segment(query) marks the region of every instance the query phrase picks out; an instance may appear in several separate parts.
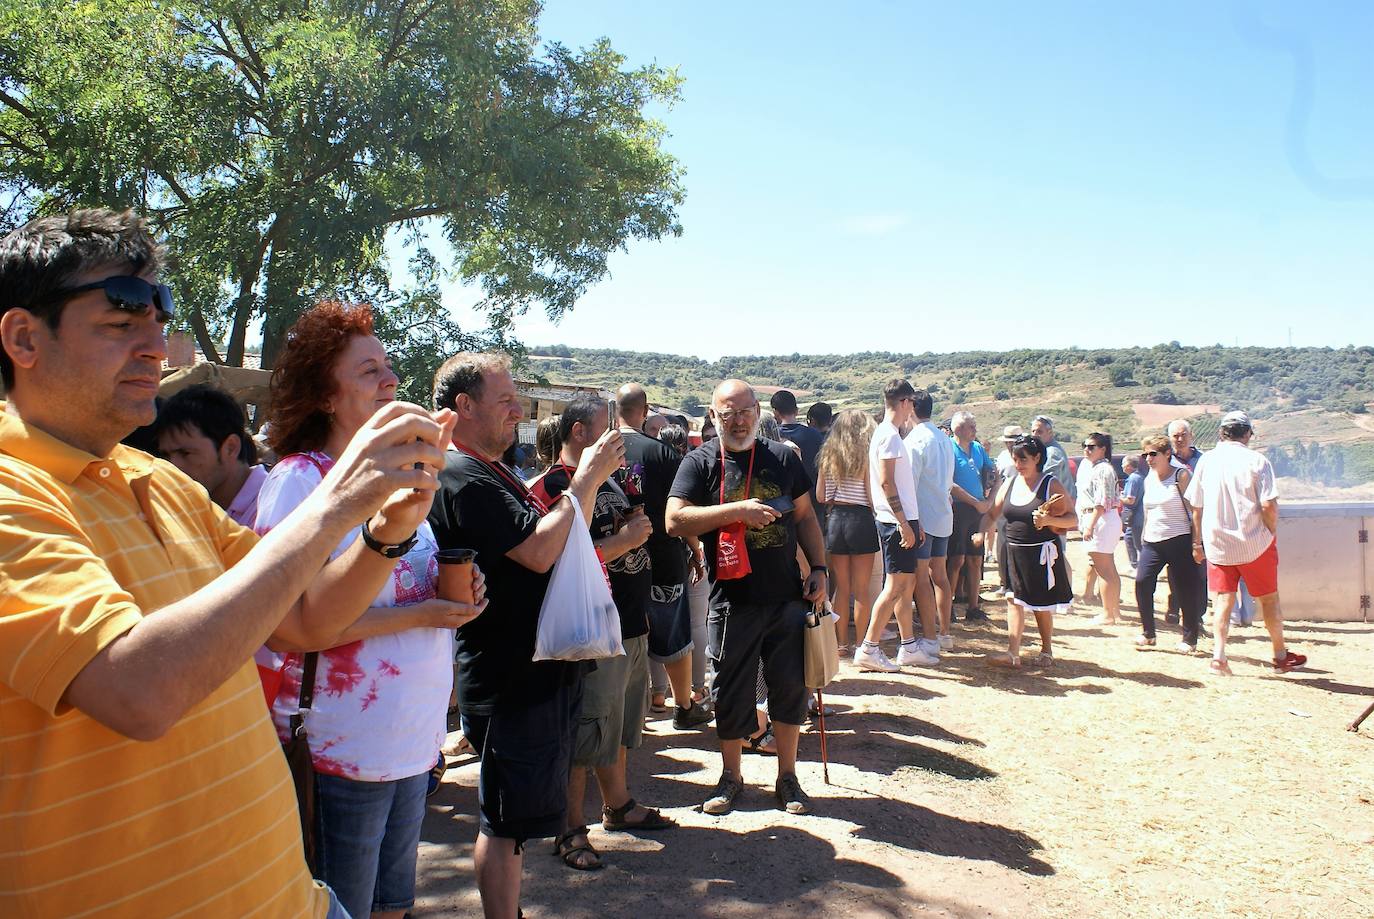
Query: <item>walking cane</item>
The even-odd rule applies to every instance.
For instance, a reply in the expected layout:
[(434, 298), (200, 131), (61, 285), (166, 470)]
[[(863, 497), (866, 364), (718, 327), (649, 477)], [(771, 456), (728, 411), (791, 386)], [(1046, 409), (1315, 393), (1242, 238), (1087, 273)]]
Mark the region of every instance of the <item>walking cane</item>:
[(829, 786), (827, 743), (824, 706), (822, 690), (818, 689), (816, 691), (818, 722), (820, 733), (820, 748), (823, 766), (823, 782)]

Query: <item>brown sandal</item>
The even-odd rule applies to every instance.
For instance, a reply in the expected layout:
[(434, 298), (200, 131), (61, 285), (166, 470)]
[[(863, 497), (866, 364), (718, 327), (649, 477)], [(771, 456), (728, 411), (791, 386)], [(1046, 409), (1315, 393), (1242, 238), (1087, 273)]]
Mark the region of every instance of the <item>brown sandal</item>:
[[(576, 870), (588, 871), (599, 870), (604, 867), (600, 854), (591, 844), (589, 839), (582, 845), (572, 845), (572, 839), (578, 836), (587, 836), (589, 827), (582, 825), (570, 829), (555, 839), (553, 855), (560, 857), (567, 866)], [(593, 860), (589, 862), (580, 861), (579, 855), (584, 852), (590, 854)]]
[(645, 807), (646, 814), (640, 821), (626, 821), (628, 814), (638, 806), (636, 800), (631, 798), (619, 808), (603, 807), (602, 826), (604, 831), (617, 832), (640, 830), (657, 830), (671, 828), (677, 825), (675, 821), (662, 815), (658, 809)]

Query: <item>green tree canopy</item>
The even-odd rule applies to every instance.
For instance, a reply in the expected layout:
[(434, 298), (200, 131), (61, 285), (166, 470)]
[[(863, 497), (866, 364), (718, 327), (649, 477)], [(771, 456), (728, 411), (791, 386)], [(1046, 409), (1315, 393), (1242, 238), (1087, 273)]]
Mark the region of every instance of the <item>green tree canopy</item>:
[[(680, 233), (681, 169), (660, 147), (666, 130), (648, 112), (678, 99), (677, 74), (653, 65), (630, 69), (605, 38), (577, 52), (555, 43), (540, 49), (534, 0), (394, 0), (388, 4), (342, 0), (7, 0), (0, 12), (0, 215), (6, 225), (77, 206), (135, 207), (165, 232), (173, 258), (172, 280), (200, 346), (210, 358), (240, 365), (251, 321), (264, 316), (264, 364), (271, 366), (287, 328), (305, 306), (324, 296), (371, 300), (392, 348), (504, 344), (512, 317), (534, 305), (557, 317), (606, 272), (606, 256), (629, 241)], [(437, 283), (449, 272), (481, 286), (490, 323), (477, 340), (456, 329), (439, 304)], [(402, 230), (416, 281), (405, 290), (393, 289), (382, 245), (389, 231)], [(432, 226), (452, 245), (453, 264), (441, 263), (424, 243)]]

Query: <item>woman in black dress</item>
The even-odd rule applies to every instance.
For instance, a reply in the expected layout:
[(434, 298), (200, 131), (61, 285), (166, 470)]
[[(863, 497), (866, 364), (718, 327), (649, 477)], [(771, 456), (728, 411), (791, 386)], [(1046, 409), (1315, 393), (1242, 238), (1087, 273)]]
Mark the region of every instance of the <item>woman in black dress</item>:
[(1077, 514), (1063, 484), (1045, 472), (1046, 448), (1035, 436), (1023, 435), (1011, 443), (1010, 450), (1016, 473), (1001, 486), (989, 515), (992, 520), (1005, 514), (1009, 585), (1007, 611), (1010, 640), (1009, 654), (988, 659), (991, 665), (1019, 668), (1025, 610), (1034, 613), (1043, 648), (1035, 663), (1044, 668), (1054, 664), (1051, 645), (1053, 614), (1071, 609), (1072, 588), (1057, 534), (1077, 527)]

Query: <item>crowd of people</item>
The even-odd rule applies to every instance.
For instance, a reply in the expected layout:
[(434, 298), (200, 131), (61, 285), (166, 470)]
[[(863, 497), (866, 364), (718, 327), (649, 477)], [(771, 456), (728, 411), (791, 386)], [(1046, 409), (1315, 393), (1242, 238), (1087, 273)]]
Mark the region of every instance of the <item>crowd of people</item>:
[[(402, 917), (413, 906), (423, 803), (442, 777), (451, 717), (477, 761), (476, 881), (487, 917), (518, 917), (525, 844), (547, 838), (569, 870), (602, 868), (583, 810), (592, 778), (605, 832), (671, 831), (674, 818), (631, 794), (628, 763), (656, 711), (686, 732), (714, 725), (721, 770), (700, 810), (725, 816), (744, 794), (742, 755), (774, 755), (776, 806), (798, 816), (814, 807), (796, 774), (799, 738), (814, 702), (803, 680), (803, 635), (808, 611), (832, 604), (842, 652), (860, 672), (937, 666), (955, 647), (956, 602), (967, 627), (989, 627), (985, 604), (1006, 600), (1009, 650), (987, 663), (1020, 669), (1025, 612), (1035, 616), (1041, 669), (1054, 665), (1053, 622), (1075, 603), (1065, 538), (1082, 539), (1107, 624), (1121, 617), (1117, 542), (1127, 542), (1145, 650), (1158, 642), (1153, 596), (1161, 572), (1171, 585), (1167, 622), (1182, 621), (1179, 651), (1196, 652), (1209, 590), (1216, 596), (1211, 668), (1228, 675), (1227, 634), (1242, 580), (1262, 610), (1280, 672), (1306, 663), (1285, 646), (1277, 586), (1277, 496), (1270, 464), (1249, 446), (1254, 425), (1241, 411), (1223, 417), (1219, 446), (1203, 455), (1183, 421), (1144, 441), (1119, 482), (1110, 435), (1088, 434), (1076, 473), (1047, 416), (1005, 431), (996, 461), (967, 411), (937, 425), (932, 395), (899, 378), (884, 387), (882, 416), (815, 403), (801, 422), (796, 396), (780, 389), (765, 408), (747, 381), (722, 381), (696, 447), (686, 418), (653, 413), (643, 387), (627, 382), (610, 403), (582, 396), (542, 423), (528, 459), (512, 454), (525, 411), (505, 356), (464, 351), (437, 369), (429, 409), (396, 401), (398, 380), (366, 306), (321, 302), (291, 327), (274, 371), (264, 464), (238, 403), (213, 387), (190, 387), (156, 406), (167, 324), (175, 315), (158, 244), (136, 215), (93, 210), (33, 221), (0, 240), (0, 366), (8, 399), (0, 416), (0, 581), (0, 914), (14, 916), (132, 915)], [(574, 537), (589, 538), (603, 565), (624, 654), (592, 660), (534, 659), (541, 616), (563, 604), (549, 580)], [(282, 752), (306, 741), (308, 795)], [(441, 567), (467, 560), (459, 597), (441, 588)], [(151, 430), (157, 458), (121, 443), (136, 429)], [(985, 562), (996, 567), (999, 589), (983, 600)], [(881, 644), (895, 619), (895, 659)]]

